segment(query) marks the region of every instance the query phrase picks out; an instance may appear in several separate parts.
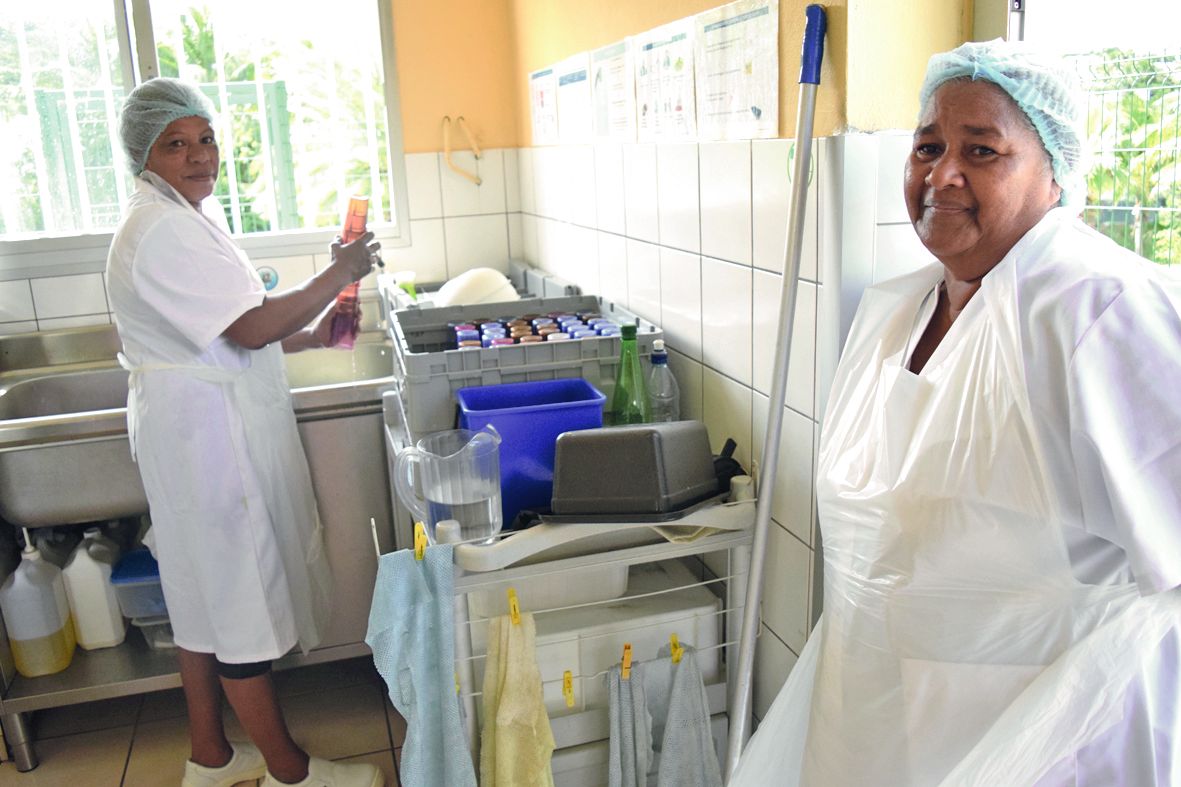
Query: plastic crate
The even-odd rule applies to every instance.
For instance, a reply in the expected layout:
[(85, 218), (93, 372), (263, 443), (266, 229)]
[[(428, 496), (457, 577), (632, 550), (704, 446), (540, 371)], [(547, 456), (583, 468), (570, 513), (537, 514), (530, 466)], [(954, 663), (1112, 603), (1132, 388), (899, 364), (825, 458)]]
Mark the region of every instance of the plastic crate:
[(595, 311), (620, 324), (637, 324), (637, 344), (641, 356), (650, 356), (653, 341), (663, 338), (663, 331), (620, 306), (597, 296), (582, 295), (550, 298), (533, 298), (498, 304), (396, 310), (391, 327), (395, 354), (394, 373), (400, 381), (409, 432), (416, 438), (430, 432), (454, 428), (457, 421), (456, 390), (467, 387), (570, 378), (584, 378), (610, 398), (620, 355), (620, 337), (596, 337), (553, 343), (549, 342), (482, 349), (446, 349), (452, 332), (447, 323), (484, 316), (489, 318), (530, 313)]
[(115, 567), (110, 580), (115, 589), (118, 602), (123, 616), (130, 618), (154, 618), (168, 615), (162, 590), (157, 563), (147, 549), (137, 549), (126, 553)]

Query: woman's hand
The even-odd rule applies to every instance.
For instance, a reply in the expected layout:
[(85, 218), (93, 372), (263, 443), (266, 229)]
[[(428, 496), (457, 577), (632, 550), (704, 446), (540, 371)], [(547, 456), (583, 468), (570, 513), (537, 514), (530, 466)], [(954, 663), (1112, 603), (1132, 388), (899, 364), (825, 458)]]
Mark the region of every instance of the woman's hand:
[(378, 254), (381, 246), (379, 242), (374, 241), (374, 235), (371, 231), (366, 233), (348, 244), (343, 244), (339, 236), (332, 242), (330, 249), (333, 267), (340, 271), (343, 276), (347, 276), (347, 284), (358, 281), (370, 272), (379, 259)]
[[(338, 305), (335, 300), (318, 316), (307, 329), (311, 335), (312, 344), (309, 346), (325, 348), (335, 346), (332, 342), (332, 325), (338, 311)], [(351, 315), (354, 321), (354, 334), (359, 327), (362, 317), (362, 309), (359, 302), (351, 307)]]

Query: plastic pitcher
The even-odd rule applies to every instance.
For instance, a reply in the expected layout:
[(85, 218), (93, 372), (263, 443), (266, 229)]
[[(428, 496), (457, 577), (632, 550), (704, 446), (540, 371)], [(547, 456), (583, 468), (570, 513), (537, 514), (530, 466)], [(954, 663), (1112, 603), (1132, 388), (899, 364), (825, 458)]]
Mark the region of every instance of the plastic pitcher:
[(434, 433), (419, 440), (416, 446), (402, 449), (396, 457), (394, 479), (399, 496), (417, 519), (423, 522), (431, 541), (435, 542), (435, 527), (438, 522), (451, 519), (460, 521), (462, 540), (480, 539), (489, 540), (500, 531), (503, 523), (502, 512), (499, 458), (500, 434), (490, 425), (480, 430), (459, 429)]

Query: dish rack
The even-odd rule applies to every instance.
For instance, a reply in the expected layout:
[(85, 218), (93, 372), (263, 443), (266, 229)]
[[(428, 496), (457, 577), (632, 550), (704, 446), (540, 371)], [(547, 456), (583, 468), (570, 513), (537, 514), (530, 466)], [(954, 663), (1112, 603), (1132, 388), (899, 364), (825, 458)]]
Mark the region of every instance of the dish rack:
[[(724, 760), (728, 709), (734, 688), (733, 663), (741, 627), (755, 511), (754, 500), (726, 503), (714, 500), (696, 507), (661, 534), (651, 522), (609, 521), (541, 524), (522, 531), (502, 533), (493, 544), (455, 543), (455, 668), (468, 740), (478, 768), (481, 688), (486, 620), (509, 611), (508, 591), (512, 589), (522, 611), (533, 613), (537, 626), (538, 659), (556, 747), (553, 760), (555, 783), (580, 787), (605, 784), (609, 723), (604, 674), (621, 659), (624, 642), (631, 644), (635, 662), (651, 660), (672, 635), (695, 646), (706, 689), (720, 764)], [(441, 349), (447, 322), (497, 311), (497, 305), (397, 310), (395, 300), (383, 296), (395, 349), (395, 386), (382, 397), (390, 472), (397, 452), (430, 431), (455, 427), (455, 390), (464, 386), (581, 376), (609, 395), (619, 357), (619, 338), (602, 337), (545, 345), (458, 351)], [(499, 305), (502, 312), (594, 309), (619, 321), (638, 323), (640, 354), (648, 354), (661, 329), (596, 296), (564, 295)], [(393, 501), (396, 548), (413, 549), (413, 520), (399, 500)], [(702, 526), (715, 530), (684, 544), (667, 539)]]

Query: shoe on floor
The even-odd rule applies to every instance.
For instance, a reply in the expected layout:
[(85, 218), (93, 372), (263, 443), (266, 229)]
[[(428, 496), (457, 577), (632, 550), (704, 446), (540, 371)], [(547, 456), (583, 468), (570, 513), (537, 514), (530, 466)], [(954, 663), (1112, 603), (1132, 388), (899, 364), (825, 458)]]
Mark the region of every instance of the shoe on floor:
[(266, 774), (265, 761), (258, 749), (249, 743), (230, 743), (233, 753), (228, 763), (220, 768), (214, 768), (200, 765), (190, 760), (186, 761), (182, 787), (230, 787), (244, 781), (256, 781)]
[(373, 765), (362, 763), (339, 763), (315, 757), (309, 757), (308, 776), (303, 780), (293, 785), (277, 780), (268, 771), (260, 787), (383, 787), (385, 783), (381, 771)]

